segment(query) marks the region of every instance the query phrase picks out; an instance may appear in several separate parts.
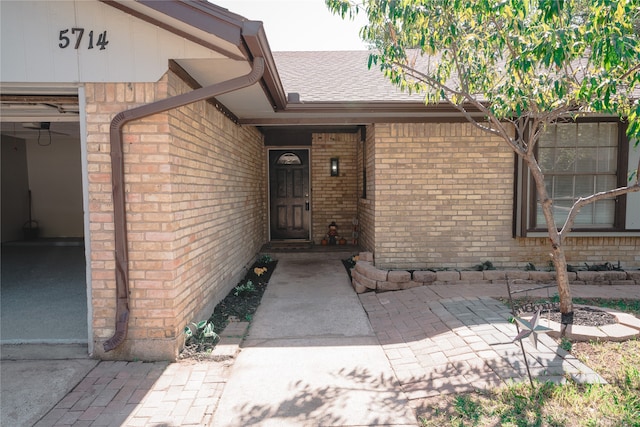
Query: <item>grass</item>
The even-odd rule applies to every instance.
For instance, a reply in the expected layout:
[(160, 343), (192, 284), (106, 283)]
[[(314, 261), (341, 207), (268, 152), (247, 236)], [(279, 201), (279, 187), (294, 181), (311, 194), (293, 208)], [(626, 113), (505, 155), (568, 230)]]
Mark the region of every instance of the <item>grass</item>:
[[(610, 342), (572, 343), (572, 354), (601, 375), (609, 384), (579, 384), (569, 381), (565, 384), (539, 383), (532, 389), (528, 382), (518, 383), (492, 390), (461, 394), (442, 395), (424, 401), (418, 411), (423, 427), (460, 426), (499, 426), (516, 427), (525, 426), (604, 427), (623, 426), (640, 427), (640, 340), (630, 340), (625, 342)], [(576, 299), (575, 304), (603, 306), (640, 315), (640, 300), (626, 300)]]
[(610, 308), (620, 311), (630, 313), (640, 317), (640, 300), (624, 299), (611, 299), (595, 298), (591, 299), (579, 298), (573, 298), (573, 304), (589, 305)]

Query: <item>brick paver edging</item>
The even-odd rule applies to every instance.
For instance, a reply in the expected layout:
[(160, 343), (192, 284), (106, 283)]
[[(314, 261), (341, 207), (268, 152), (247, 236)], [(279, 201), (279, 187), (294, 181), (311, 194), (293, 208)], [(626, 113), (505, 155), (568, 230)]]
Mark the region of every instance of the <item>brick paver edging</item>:
[[(442, 271), (418, 270), (413, 272), (404, 270), (385, 270), (376, 268), (373, 264), (373, 255), (369, 252), (359, 253), (359, 259), (356, 263), (355, 268), (351, 270), (353, 289), (359, 294), (370, 291), (380, 292), (384, 291), (401, 290), (430, 285), (451, 284), (506, 284), (507, 279), (515, 281), (519, 284), (553, 284), (555, 279), (555, 272), (537, 271), (509, 270), (461, 271), (454, 270), (448, 271)], [(640, 285), (640, 270), (631, 271), (587, 271), (569, 272), (570, 285)]]

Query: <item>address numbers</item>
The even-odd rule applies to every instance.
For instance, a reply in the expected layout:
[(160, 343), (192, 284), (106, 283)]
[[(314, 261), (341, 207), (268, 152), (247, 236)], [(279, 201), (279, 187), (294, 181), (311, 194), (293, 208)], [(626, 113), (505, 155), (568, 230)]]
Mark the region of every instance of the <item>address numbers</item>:
[(83, 28), (74, 27), (74, 28), (60, 30), (59, 35), (59, 47), (64, 49), (73, 45), (73, 48), (77, 50), (85, 46), (88, 50), (98, 46), (100, 50), (104, 50), (108, 44), (107, 37), (107, 32), (106, 30), (100, 33), (96, 33), (94, 37), (94, 31), (90, 30), (87, 37), (83, 39), (86, 30)]

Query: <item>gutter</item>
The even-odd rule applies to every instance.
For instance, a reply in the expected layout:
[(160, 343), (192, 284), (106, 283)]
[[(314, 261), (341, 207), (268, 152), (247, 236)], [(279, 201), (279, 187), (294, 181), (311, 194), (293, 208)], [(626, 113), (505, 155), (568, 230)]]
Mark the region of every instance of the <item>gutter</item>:
[(113, 336), (103, 343), (103, 347), (106, 353), (122, 345), (127, 335), (129, 315), (129, 267), (128, 246), (126, 226), (126, 212), (124, 182), (124, 165), (122, 128), (129, 122), (214, 97), (253, 85), (261, 79), (265, 70), (265, 61), (263, 57), (255, 56), (251, 72), (245, 75), (186, 93), (120, 112), (113, 119), (110, 126), (110, 132), (112, 180), (112, 194), (114, 206), (114, 227), (116, 278), (116, 306), (115, 331)]

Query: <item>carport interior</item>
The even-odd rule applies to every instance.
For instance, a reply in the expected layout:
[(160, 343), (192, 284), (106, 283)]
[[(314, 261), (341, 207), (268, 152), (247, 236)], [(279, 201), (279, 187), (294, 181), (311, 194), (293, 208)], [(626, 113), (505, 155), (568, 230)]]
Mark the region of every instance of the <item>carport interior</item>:
[[(61, 121), (42, 112), (42, 116), (28, 115), (35, 105), (24, 104), (21, 117), (16, 116), (13, 122), (5, 114), (1, 126), (2, 165), (1, 288), (1, 318), (0, 343), (5, 344), (32, 343), (88, 343), (88, 322), (86, 264), (84, 245), (84, 231), (80, 135), (78, 119)], [(14, 103), (11, 113), (17, 114)], [(7, 106), (3, 101), (3, 113)]]

